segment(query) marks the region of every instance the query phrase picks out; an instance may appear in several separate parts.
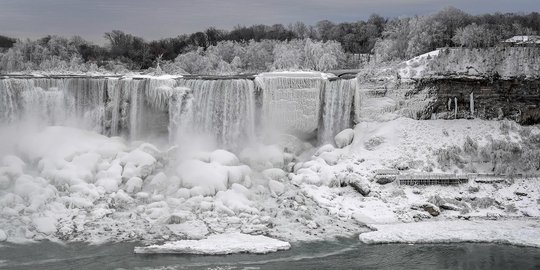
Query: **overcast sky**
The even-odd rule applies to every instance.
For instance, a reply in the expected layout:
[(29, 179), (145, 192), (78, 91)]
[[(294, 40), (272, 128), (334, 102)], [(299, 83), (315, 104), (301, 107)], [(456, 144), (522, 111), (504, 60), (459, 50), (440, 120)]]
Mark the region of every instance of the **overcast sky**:
[(222, 29), (231, 29), (236, 25), (269, 24), (281, 23), (285, 25), (292, 22), (301, 21), (311, 25), (325, 18), (335, 22), (354, 21), (368, 18), (370, 14), (377, 13), (385, 17), (391, 17), (428, 14), (450, 5), (454, 6), (472, 14), (500, 12), (525, 12), (540, 11), (540, 0), (367, 0), (250, 0), (94, 0), (0, 0), (0, 34), (21, 38), (35, 38), (50, 34), (66, 36), (80, 35), (85, 38), (103, 44), (103, 34), (108, 31), (117, 29), (149, 39), (156, 39), (203, 30), (211, 26)]

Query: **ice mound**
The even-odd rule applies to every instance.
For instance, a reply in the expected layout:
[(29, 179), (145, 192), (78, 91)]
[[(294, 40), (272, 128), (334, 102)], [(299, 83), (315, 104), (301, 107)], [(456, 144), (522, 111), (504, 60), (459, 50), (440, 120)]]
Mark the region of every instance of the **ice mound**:
[(212, 235), (205, 239), (199, 240), (184, 240), (173, 242), (169, 242), (162, 245), (153, 245), (145, 247), (135, 247), (134, 252), (145, 254), (197, 254), (218, 255), (238, 253), (246, 253), (265, 254), (282, 250), (286, 250), (290, 248), (290, 243), (259, 235), (252, 235), (240, 233), (223, 233), (225, 234)]
[(180, 165), (177, 170), (182, 180), (182, 186), (188, 188), (197, 189), (191, 192), (196, 192), (200, 195), (214, 195), (216, 192), (226, 190), (228, 181), (228, 173), (225, 167), (216, 163), (207, 163), (197, 160), (189, 160)]

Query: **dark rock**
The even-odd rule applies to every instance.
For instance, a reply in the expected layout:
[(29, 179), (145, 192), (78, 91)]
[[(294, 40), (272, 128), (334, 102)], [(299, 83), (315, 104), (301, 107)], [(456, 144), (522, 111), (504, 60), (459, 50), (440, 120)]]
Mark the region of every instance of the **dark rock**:
[(426, 202), (426, 203), (419, 205), (418, 204), (419, 208), (420, 208), (427, 212), (432, 216), (438, 216), (440, 213), (440, 208), (435, 205), (431, 203)]
[(360, 180), (358, 181), (353, 181), (349, 182), (349, 185), (352, 187), (363, 196), (368, 196), (371, 191), (369, 184), (370, 183), (366, 180)]
[(444, 210), (456, 211), (460, 211), (463, 210), (459, 207), (453, 204), (449, 203), (445, 203), (441, 205), (440, 204), (440, 208)]
[(376, 183), (383, 185), (390, 183), (395, 181), (396, 177), (395, 175), (378, 175), (374, 177), (376, 178), (375, 179)]
[(527, 196), (528, 194), (522, 191), (516, 191), (513, 193), (519, 196)]

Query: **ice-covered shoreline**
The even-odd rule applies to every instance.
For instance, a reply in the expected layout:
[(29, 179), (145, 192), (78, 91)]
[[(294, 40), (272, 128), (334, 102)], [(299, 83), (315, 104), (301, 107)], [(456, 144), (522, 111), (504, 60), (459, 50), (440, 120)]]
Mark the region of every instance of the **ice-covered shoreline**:
[(447, 220), (427, 221), (408, 223), (382, 224), (376, 224), (372, 225), (375, 231), (359, 234), (359, 240), (364, 243), (371, 244), (404, 243), (412, 244), (419, 243), (460, 243), (464, 242), (508, 244), (512, 245), (533, 247), (540, 248), (540, 220), (536, 219), (513, 219), (511, 220)]
[[(354, 235), (367, 230), (365, 223), (380, 230), (359, 235), (374, 242), (396, 241), (394, 237), (401, 237), (407, 241), (427, 241), (412, 233), (402, 236), (391, 226), (411, 226), (410, 232), (432, 221), (442, 225), (463, 222), (463, 230), (484, 229), (476, 238), (459, 238), (461, 230), (435, 241), (491, 241), (521, 245), (524, 239), (510, 233), (511, 226), (504, 224), (488, 229), (499, 221), (487, 221), (482, 225), (467, 227), (473, 221), (452, 221), (461, 216), (473, 219), (478, 217), (515, 218), (514, 223), (525, 231), (539, 224), (523, 219), (540, 217), (537, 201), (540, 190), (539, 179), (512, 179), (497, 183), (470, 183), (454, 186), (400, 186), (395, 183), (378, 183), (374, 176), (374, 170), (392, 166), (409, 167), (408, 171), (415, 172), (429, 166), (441, 171), (433, 147), (437, 147), (441, 136), (447, 136), (445, 147), (462, 145), (467, 142), (466, 136), (474, 137), (480, 149), (493, 140), (521, 143), (539, 132), (537, 128), (509, 127), (508, 131), (499, 128), (500, 122), (476, 120), (424, 121), (398, 119), (387, 123), (361, 124), (337, 137), (341, 148), (330, 145), (306, 149), (306, 144), (296, 145), (304, 157), (285, 151), (280, 145), (257, 145), (237, 154), (223, 150), (201, 151), (179, 160), (171, 157), (174, 149), (161, 150), (149, 143), (127, 141), (119, 137), (108, 137), (89, 131), (64, 127), (49, 127), (15, 138), (14, 151), (0, 159), (0, 241), (19, 242), (26, 240), (81, 241), (95, 243), (118, 241), (138, 241), (149, 244), (187, 240), (199, 240), (229, 232), (266, 236), (288, 242), (321, 240), (344, 235)], [(424, 140), (423, 145), (410, 146), (420, 138)], [(480, 164), (479, 171), (492, 164), (488, 162)], [(465, 169), (448, 163), (453, 171)], [(483, 137), (490, 130), (490, 138)], [(395, 225), (403, 220), (405, 225)]]

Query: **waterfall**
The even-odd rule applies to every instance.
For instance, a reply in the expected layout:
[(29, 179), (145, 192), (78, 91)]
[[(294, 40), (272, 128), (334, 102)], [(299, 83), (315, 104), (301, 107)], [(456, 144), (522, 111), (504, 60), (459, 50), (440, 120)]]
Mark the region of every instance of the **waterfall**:
[(319, 143), (332, 143), (335, 135), (341, 131), (351, 126), (351, 112), (353, 100), (355, 93), (357, 84), (355, 79), (350, 80), (338, 80), (326, 82), (326, 86), (324, 90), (324, 101), (322, 119), (322, 126), (319, 132)]
[(177, 85), (191, 89), (193, 97), (192, 102), (193, 114), (185, 114), (193, 118), (183, 120), (191, 123), (189, 127), (193, 132), (211, 136), (215, 139), (217, 143), (227, 148), (236, 148), (253, 140), (255, 136), (255, 96), (254, 85), (252, 81), (240, 79), (232, 80), (193, 80), (179, 79)]
[(262, 91), (262, 128), (266, 130), (265, 132), (275, 131), (293, 134), (300, 137), (308, 138), (313, 137), (319, 127), (321, 96), (321, 90), (324, 86), (325, 80), (321, 77), (295, 77), (273, 76), (258, 76), (256, 79), (256, 84)]
[(178, 141), (176, 140), (183, 140), (179, 138), (188, 136), (185, 134), (189, 129), (189, 127), (193, 118), (193, 96), (190, 89), (180, 87), (176, 87), (172, 93), (168, 101), (169, 115), (169, 123), (168, 127), (169, 137), (169, 141), (172, 145)]
[(338, 132), (350, 126), (352, 105), (356, 86), (355, 80), (341, 80), (329, 81), (321, 75), (289, 76), (285, 74), (278, 76), (257, 76), (255, 81), (246, 79), (225, 79), (215, 80), (193, 79), (73, 77), (61, 78), (34, 78), (30, 79), (8, 78), (0, 79), (0, 123), (31, 120), (41, 125), (62, 125), (92, 130), (108, 136), (123, 136), (133, 140), (153, 138), (168, 138), (171, 144), (182, 144), (192, 136), (209, 137), (218, 145), (231, 150), (238, 149), (257, 138), (256, 129), (261, 131), (261, 135), (288, 133), (304, 139), (311, 139), (318, 135), (321, 142), (327, 142)]

